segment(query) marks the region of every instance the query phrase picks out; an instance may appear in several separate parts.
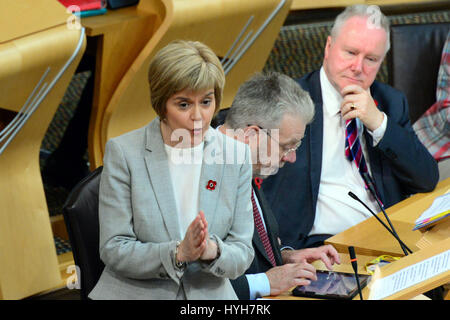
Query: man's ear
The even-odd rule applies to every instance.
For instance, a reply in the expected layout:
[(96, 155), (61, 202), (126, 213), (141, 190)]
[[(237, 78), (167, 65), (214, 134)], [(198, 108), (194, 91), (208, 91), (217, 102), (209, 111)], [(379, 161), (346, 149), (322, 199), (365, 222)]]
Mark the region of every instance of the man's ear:
[(327, 59), (328, 57), (328, 55), (330, 48), (332, 40), (332, 39), (330, 34), (327, 38), (327, 39), (324, 51), (324, 59)]
[(244, 130), (244, 142), (247, 144), (249, 144), (250, 140), (255, 138), (255, 136), (259, 134), (260, 129), (259, 127), (255, 125), (253, 125), (246, 127)]

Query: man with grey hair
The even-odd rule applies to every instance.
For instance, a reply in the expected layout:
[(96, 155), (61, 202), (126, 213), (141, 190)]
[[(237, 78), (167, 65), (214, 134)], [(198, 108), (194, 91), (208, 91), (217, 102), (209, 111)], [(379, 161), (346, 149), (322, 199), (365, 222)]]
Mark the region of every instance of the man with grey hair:
[(375, 198), (366, 188), (373, 182), (377, 190), (375, 194), (387, 208), (416, 192), (427, 192), (434, 189), (438, 180), (438, 172), (436, 162), (416, 137), (409, 121), (408, 105), (404, 95), (390, 86), (375, 81), (376, 75), (389, 48), (389, 22), (377, 6), (356, 5), (347, 8), (337, 17), (331, 33), (326, 43), (322, 68), (305, 76), (299, 80), (300, 85), (309, 92), (315, 104), (315, 119), (306, 130), (304, 141), (296, 153), (297, 161), (287, 165), (275, 175), (265, 180), (263, 187), (271, 206), (275, 211), (280, 228), (280, 237), (284, 243), (297, 249), (320, 245), (327, 238), (355, 225), (371, 216), (363, 206), (347, 195), (350, 190), (355, 194), (375, 212), (380, 211)]
[[(312, 121), (314, 114), (314, 107), (310, 97), (294, 80), (280, 73), (271, 73), (267, 74), (257, 74), (241, 85), (228, 112), (224, 125), (221, 130), (229, 129), (246, 135), (247, 142), (252, 146), (258, 142), (258, 153), (252, 153), (254, 172), (261, 177), (268, 176), (274, 174), (287, 162), (295, 162), (295, 151), (300, 145), (306, 125)], [(279, 144), (272, 144), (271, 141), (277, 141)]]
[(305, 285), (316, 279), (315, 268), (309, 263), (320, 258), (330, 270), (334, 263), (340, 263), (340, 258), (336, 250), (330, 245), (312, 249), (300, 250), (282, 246), (278, 236), (278, 224), (264, 197), (261, 187), (262, 179), (277, 172), (285, 163), (293, 163), (296, 159), (295, 151), (301, 144), (307, 124), (311, 122), (314, 116), (314, 106), (310, 97), (295, 81), (287, 76), (277, 73), (257, 74), (240, 86), (231, 107), (227, 112), (225, 123), (218, 128), (219, 131), (249, 145), (252, 155), (253, 177), (252, 203), (255, 227), (252, 241), (255, 253), (254, 259), (250, 267), (245, 274), (231, 281), (239, 299), (251, 299), (268, 295), (277, 295), (297, 285)]

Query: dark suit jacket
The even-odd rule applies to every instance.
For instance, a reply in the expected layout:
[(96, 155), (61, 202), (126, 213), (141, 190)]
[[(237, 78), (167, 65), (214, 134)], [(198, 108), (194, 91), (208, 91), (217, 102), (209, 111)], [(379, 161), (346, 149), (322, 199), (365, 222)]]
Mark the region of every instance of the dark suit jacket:
[[(378, 103), (378, 108), (386, 113), (388, 117), (386, 132), (377, 146), (372, 147), (372, 136), (364, 129), (372, 174), (381, 199), (385, 207), (389, 207), (410, 195), (419, 192), (428, 192), (434, 189), (438, 181), (438, 171), (436, 162), (426, 149), (417, 138), (411, 126), (408, 115), (408, 106), (405, 96), (397, 90), (387, 85), (375, 81), (371, 87), (371, 95)], [(296, 154), (298, 160), (293, 164), (287, 163), (277, 174), (266, 179), (262, 186), (269, 202), (276, 215), (280, 230), (280, 236), (283, 244), (291, 246), (297, 249), (309, 246), (307, 236), (313, 226), (321, 174), (322, 158), (323, 126), (323, 106), (319, 75), (319, 71), (315, 71), (298, 80), (303, 89), (309, 92), (315, 105), (315, 120), (307, 127), (303, 141)]]
[[(268, 269), (273, 268), (264, 248), (263, 244), (255, 226), (252, 242), (255, 253), (253, 261), (248, 270), (241, 276), (234, 280), (230, 281), (239, 299), (243, 300), (247, 300), (250, 298), (249, 293), (249, 285), (245, 274), (253, 274), (266, 272)], [(269, 239), (274, 252), (275, 261), (277, 265), (282, 265), (282, 260), (280, 246), (277, 240), (278, 238), (278, 225), (276, 219), (269, 206), (261, 189), (259, 189), (253, 185), (257, 197), (261, 208)]]

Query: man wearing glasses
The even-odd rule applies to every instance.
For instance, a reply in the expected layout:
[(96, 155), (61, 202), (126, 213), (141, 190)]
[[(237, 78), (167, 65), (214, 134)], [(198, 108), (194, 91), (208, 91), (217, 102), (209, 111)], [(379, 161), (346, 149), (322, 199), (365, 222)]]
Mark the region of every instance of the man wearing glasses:
[(336, 250), (330, 245), (312, 249), (294, 250), (289, 247), (283, 247), (278, 236), (278, 224), (271, 210), (266, 201), (261, 187), (262, 179), (277, 172), (285, 163), (292, 163), (296, 161), (296, 149), (300, 146), (307, 124), (312, 121), (314, 114), (314, 106), (307, 92), (301, 89), (295, 81), (284, 75), (277, 73), (257, 74), (243, 84), (239, 89), (230, 109), (228, 110), (224, 124), (217, 129), (221, 132), (249, 145), (252, 154), (253, 176), (253, 182), (252, 203), (255, 226), (253, 238), (255, 257), (246, 274), (231, 282), (240, 299), (254, 299), (258, 297), (270, 295), (277, 295), (297, 285), (306, 285), (312, 280), (316, 280), (315, 269), (309, 262), (320, 259), (331, 270), (333, 263), (340, 263), (340, 258)]

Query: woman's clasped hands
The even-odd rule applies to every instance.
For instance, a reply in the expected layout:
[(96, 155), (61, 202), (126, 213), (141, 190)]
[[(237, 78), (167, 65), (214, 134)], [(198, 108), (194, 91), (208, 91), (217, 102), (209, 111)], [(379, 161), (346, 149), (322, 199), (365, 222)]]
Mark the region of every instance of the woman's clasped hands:
[(218, 254), (218, 250), (217, 243), (209, 237), (208, 226), (203, 210), (200, 210), (199, 213), (189, 226), (184, 237), (179, 246), (176, 258), (177, 262), (190, 262), (198, 260), (214, 260)]

